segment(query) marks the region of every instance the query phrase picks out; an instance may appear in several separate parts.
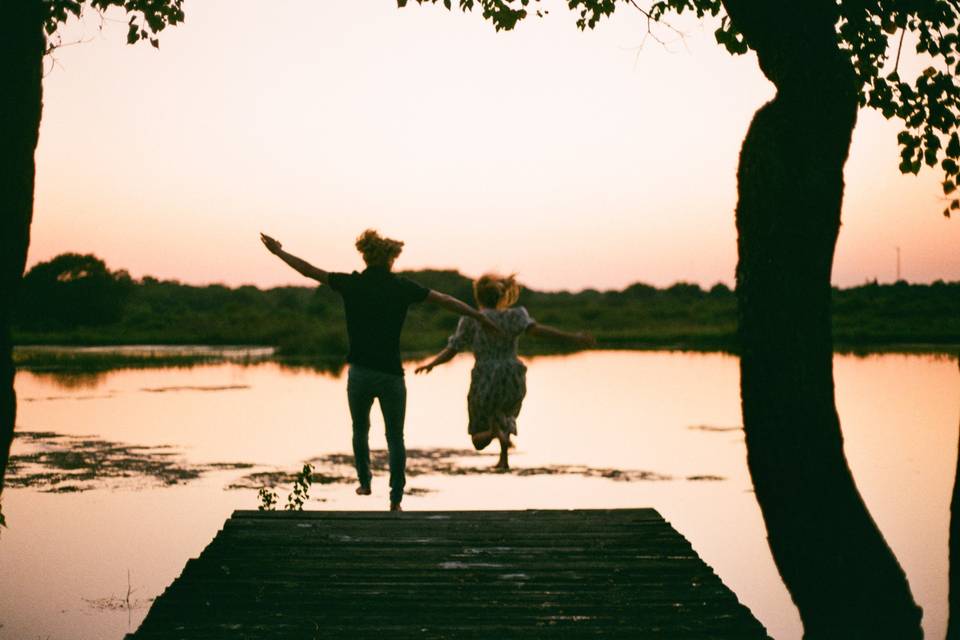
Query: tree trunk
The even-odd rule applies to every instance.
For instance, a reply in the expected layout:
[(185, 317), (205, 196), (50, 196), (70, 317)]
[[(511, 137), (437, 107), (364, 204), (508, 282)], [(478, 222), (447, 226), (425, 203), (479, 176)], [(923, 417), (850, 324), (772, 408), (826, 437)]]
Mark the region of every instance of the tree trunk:
[[(950, 508), (951, 512), (949, 543), (949, 614), (947, 636), (947, 640), (960, 640), (960, 446), (958, 446), (958, 457), (955, 475), (955, 481)], [(960, 354), (959, 353), (956, 361), (960, 370)]]
[(872, 519), (856, 487), (844, 454), (832, 376), (831, 269), (840, 220), (845, 165), (858, 108), (853, 67), (837, 46), (835, 8), (830, 0), (809, 0), (790, 4), (789, 15), (769, 0), (723, 0), (734, 23), (757, 53), (762, 72), (778, 87), (776, 97), (755, 114), (742, 148), (738, 172), (738, 249), (737, 286), (741, 347), (741, 395), (749, 468), (768, 533), (768, 542), (781, 576), (799, 610), (807, 638), (919, 638), (921, 612), (912, 598), (905, 575)]
[(43, 27), (43, 0), (17, 0), (5, 4), (3, 18), (0, 22), (0, 84), (3, 96), (0, 100), (0, 494), (3, 489), (16, 418), (16, 402), (10, 326), (17, 292), (25, 265), (33, 207), (35, 168), (34, 154), (37, 145), (42, 105), (42, 70), (46, 43)]

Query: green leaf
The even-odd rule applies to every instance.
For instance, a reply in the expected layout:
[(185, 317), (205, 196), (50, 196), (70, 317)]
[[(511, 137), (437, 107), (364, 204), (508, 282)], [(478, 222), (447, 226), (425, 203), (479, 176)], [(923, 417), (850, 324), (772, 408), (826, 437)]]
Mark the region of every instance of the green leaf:
[(946, 155), (951, 158), (960, 158), (960, 137), (957, 132), (953, 132), (950, 137), (950, 139), (946, 148)]

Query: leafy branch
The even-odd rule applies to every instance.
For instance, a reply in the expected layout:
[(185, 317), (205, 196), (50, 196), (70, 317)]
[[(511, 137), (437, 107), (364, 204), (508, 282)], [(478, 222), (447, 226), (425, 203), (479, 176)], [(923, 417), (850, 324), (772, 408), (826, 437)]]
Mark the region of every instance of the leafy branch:
[[(947, 217), (960, 206), (956, 194), (960, 169), (960, 140), (957, 135), (960, 122), (960, 87), (956, 76), (960, 71), (960, 38), (957, 33), (960, 8), (956, 2), (945, 0), (919, 0), (908, 4), (886, 0), (872, 0), (858, 3), (839, 3), (838, 34), (841, 48), (850, 56), (859, 82), (860, 106), (877, 109), (887, 119), (898, 118), (904, 125), (896, 138), (900, 147), (900, 172), (918, 174), (922, 166), (939, 167), (943, 174), (942, 188), (949, 201), (942, 213)], [(900, 61), (904, 39), (908, 33), (916, 39), (915, 52), (919, 58), (929, 60), (929, 65), (914, 78), (903, 78), (900, 71)], [(886, 69), (893, 45), (892, 38), (896, 38), (896, 53), (892, 69)]]
[(45, 15), (45, 30), (49, 37), (55, 34), (60, 25), (72, 17), (80, 18), (86, 5), (102, 13), (114, 8), (122, 8), (129, 16), (128, 24), (127, 43), (132, 44), (145, 39), (155, 48), (159, 47), (158, 35), (166, 26), (176, 25), (184, 21), (183, 0), (49, 0), (44, 3)]

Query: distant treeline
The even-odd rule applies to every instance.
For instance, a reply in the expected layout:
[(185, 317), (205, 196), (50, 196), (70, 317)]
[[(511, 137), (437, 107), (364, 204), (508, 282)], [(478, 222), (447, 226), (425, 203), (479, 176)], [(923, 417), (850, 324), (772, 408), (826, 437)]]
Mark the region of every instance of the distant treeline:
[[(146, 277), (136, 282), (124, 271), (111, 271), (93, 255), (64, 254), (46, 263), (38, 264), (26, 275), (19, 306), (15, 311), (14, 336), (17, 344), (97, 345), (148, 344), (269, 345), (288, 356), (343, 356), (347, 349), (342, 306), (339, 296), (327, 287), (280, 287), (264, 290), (251, 286), (231, 288), (220, 285), (194, 286)], [(639, 282), (619, 291), (544, 292), (524, 289), (520, 301), (537, 320), (569, 330), (589, 330), (597, 337), (600, 347), (736, 350), (736, 294), (721, 283), (706, 291), (696, 284), (678, 283), (662, 290)], [(834, 337), (839, 348), (883, 349), (921, 345), (951, 347), (960, 344), (960, 283), (909, 284), (902, 282), (889, 285), (871, 284), (834, 291)], [(411, 353), (439, 350), (456, 325), (457, 317), (432, 305), (413, 306), (402, 339), (402, 350)], [(470, 279), (454, 271), (427, 270), (403, 274), (430, 288), (441, 290), (473, 304)], [(553, 346), (531, 339), (523, 344), (527, 352), (544, 352)]]

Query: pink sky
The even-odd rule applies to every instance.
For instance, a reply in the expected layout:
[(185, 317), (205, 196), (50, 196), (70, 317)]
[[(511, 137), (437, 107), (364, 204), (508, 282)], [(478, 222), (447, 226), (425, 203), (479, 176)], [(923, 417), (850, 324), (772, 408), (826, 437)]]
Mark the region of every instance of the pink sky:
[[(58, 50), (45, 80), (45, 108), (38, 154), (37, 198), (29, 265), (66, 251), (97, 253), (113, 268), (187, 282), (270, 285), (306, 282), (259, 247), (260, 229), (278, 237), (287, 249), (329, 270), (359, 268), (352, 238), (369, 226), (408, 243), (397, 268), (457, 268), (471, 276), (491, 269), (518, 273), (522, 282), (540, 289), (619, 288), (637, 280), (662, 285), (680, 281), (732, 283), (736, 258), (734, 218), (736, 157), (751, 115), (773, 93), (751, 56), (732, 58), (714, 43), (711, 24), (676, 21), (687, 32), (686, 45), (641, 44), (646, 22), (626, 5), (593, 32), (579, 33), (570, 14), (559, 3), (545, 19), (530, 19), (512, 33), (497, 33), (476, 14), (449, 13), (438, 7), (395, 8), (394, 2), (209, 0), (186, 4), (187, 23), (162, 34), (160, 50), (124, 44), (125, 24), (89, 18), (64, 30), (64, 39), (90, 41)], [(847, 193), (833, 281), (843, 286), (894, 279), (898, 245), (904, 277), (912, 281), (960, 280), (960, 219), (945, 220), (936, 172), (901, 177), (897, 169), (896, 124), (862, 111), (846, 172)]]

